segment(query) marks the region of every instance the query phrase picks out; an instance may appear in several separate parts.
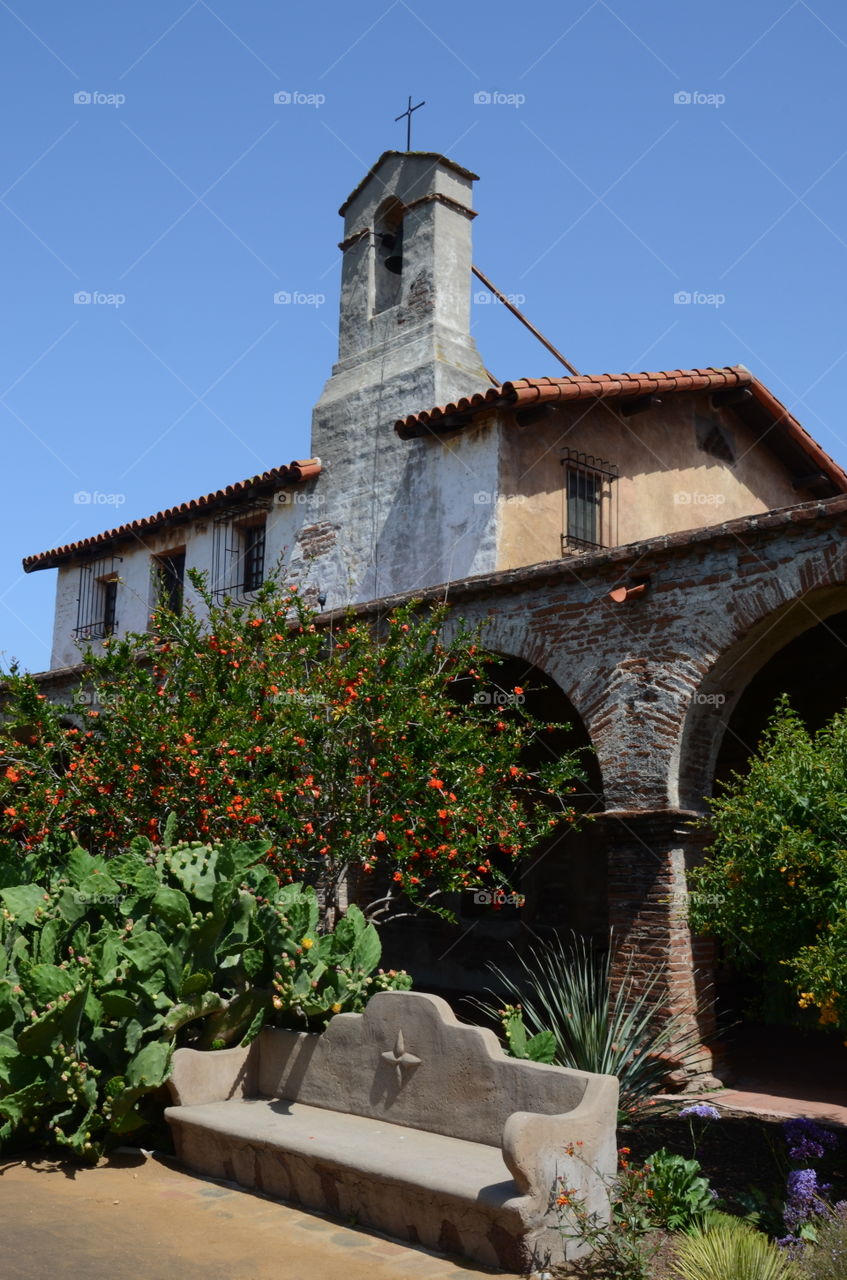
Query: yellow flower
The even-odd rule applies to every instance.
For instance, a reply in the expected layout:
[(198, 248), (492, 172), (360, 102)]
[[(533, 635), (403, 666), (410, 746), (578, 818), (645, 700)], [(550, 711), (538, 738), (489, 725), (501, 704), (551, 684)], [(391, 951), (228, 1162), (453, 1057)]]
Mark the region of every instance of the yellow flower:
[(342, 1006), (340, 1003), (336, 1002), (331, 1007), (332, 1014), (336, 1014), (341, 1012)]
[(311, 948), (314, 944), (314, 940), (308, 937), (304, 937), (301, 941), (301, 946), (307, 950)]

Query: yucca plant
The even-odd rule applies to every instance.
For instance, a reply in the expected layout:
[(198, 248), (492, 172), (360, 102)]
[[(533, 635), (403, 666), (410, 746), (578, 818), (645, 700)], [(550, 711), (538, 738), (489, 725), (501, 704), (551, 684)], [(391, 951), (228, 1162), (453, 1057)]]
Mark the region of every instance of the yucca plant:
[[(684, 1064), (697, 1052), (701, 1041), (688, 1014), (667, 1014), (659, 997), (666, 969), (658, 964), (636, 980), (632, 958), (628, 959), (619, 978), (613, 981), (614, 937), (607, 951), (600, 951), (590, 942), (574, 934), (568, 943), (559, 938), (539, 944), (528, 958), (515, 953), (519, 973), (514, 977), (493, 964), (488, 965), (502, 993), (499, 999), (477, 1002), (479, 1009), (500, 1020), (513, 1056), (541, 1056), (521, 1046), (544, 1044), (544, 1060), (580, 1070), (616, 1075), (620, 1083), (620, 1108), (627, 1113), (639, 1110), (667, 1083), (669, 1053)], [(545, 1031), (552, 1039), (538, 1039)]]
[(714, 1214), (705, 1230), (680, 1238), (671, 1267), (671, 1274), (683, 1280), (799, 1280), (800, 1273), (795, 1265), (774, 1243), (743, 1220), (722, 1214)]

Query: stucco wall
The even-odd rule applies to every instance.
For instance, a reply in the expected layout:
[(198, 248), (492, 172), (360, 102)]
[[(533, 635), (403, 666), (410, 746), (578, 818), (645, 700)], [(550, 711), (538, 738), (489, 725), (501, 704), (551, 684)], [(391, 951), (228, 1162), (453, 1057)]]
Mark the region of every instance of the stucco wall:
[[(207, 518), (178, 524), (157, 533), (145, 535), (143, 541), (128, 541), (116, 545), (114, 569), (119, 575), (116, 612), (116, 634), (147, 630), (153, 599), (151, 567), (153, 558), (184, 549), (186, 557), (185, 597), (201, 615), (204, 607), (188, 581), (187, 569), (195, 568), (211, 576), (213, 565), (214, 523)], [(285, 506), (275, 500), (267, 512), (266, 548), (265, 563), (267, 568), (302, 558), (303, 550), (298, 538), (304, 526), (322, 518), (323, 498), (315, 482), (283, 491), (287, 496)], [(51, 668), (70, 666), (80, 661), (80, 648), (72, 635), (76, 626), (81, 575), (80, 560), (58, 570), (55, 620)], [(300, 564), (297, 577), (307, 579), (306, 566)]]
[[(605, 545), (622, 545), (668, 533), (702, 527), (804, 501), (812, 495), (796, 491), (785, 465), (733, 414), (711, 408), (707, 394), (668, 396), (663, 404), (631, 418), (621, 418), (610, 401), (564, 407), (530, 426), (504, 425), (501, 470), (501, 521), (498, 539), (498, 568), (507, 569), (560, 556), (563, 527), (563, 452), (569, 449), (592, 455), (617, 466), (620, 478), (613, 483), (611, 501), (604, 504)], [(733, 465), (705, 451), (699, 444), (712, 422), (719, 426), (732, 446), (736, 460)]]

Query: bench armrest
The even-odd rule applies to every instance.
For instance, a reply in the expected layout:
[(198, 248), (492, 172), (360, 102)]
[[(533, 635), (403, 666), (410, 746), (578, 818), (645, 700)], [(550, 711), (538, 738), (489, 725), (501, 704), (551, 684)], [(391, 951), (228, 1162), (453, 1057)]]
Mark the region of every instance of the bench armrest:
[(177, 1049), (173, 1056), (172, 1071), (168, 1083), (174, 1105), (186, 1106), (254, 1096), (258, 1064), (258, 1042), (254, 1041), (250, 1046), (219, 1050)]
[[(545, 1213), (549, 1205), (556, 1178), (562, 1176), (586, 1203), (588, 1210), (607, 1215), (609, 1203), (607, 1185), (616, 1174), (616, 1129), (618, 1094), (618, 1083), (615, 1077), (596, 1077), (591, 1080), (579, 1105), (570, 1112), (556, 1115), (516, 1112), (507, 1119), (503, 1135), (503, 1157), (521, 1193), (535, 1201), (538, 1212)], [(567, 1153), (571, 1145), (575, 1150), (573, 1157)]]

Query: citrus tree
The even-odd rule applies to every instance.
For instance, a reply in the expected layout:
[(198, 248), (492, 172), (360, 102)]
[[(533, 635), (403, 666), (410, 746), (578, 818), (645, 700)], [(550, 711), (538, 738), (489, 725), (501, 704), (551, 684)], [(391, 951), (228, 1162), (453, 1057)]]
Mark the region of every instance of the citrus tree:
[(376, 622), (351, 615), (322, 628), (295, 589), (268, 583), (247, 606), (214, 599), (195, 574), (204, 612), (154, 612), (150, 632), (111, 640), (87, 651), (71, 708), (52, 703), (34, 678), (12, 669), (4, 678), (3, 722), (0, 726), (0, 861), (52, 859), (76, 844), (108, 857), (123, 853), (139, 830), (157, 844), (169, 813), (175, 813), (180, 840), (264, 839), (269, 863), (281, 881), (315, 885), (328, 924), (351, 892), (373, 918), (394, 914), (404, 905), (435, 907), (452, 890), (505, 886), (509, 865), (559, 822), (575, 820), (569, 794), (580, 771), (573, 755), (529, 765), (540, 753), (528, 749), (556, 727), (538, 723), (524, 713), (519, 686), (495, 701), (485, 696), (491, 660), (474, 634), (458, 622), (446, 631), (447, 608), (409, 604)]
[(715, 835), (703, 866), (694, 873), (691, 915), (693, 927), (719, 936), (738, 969), (792, 990), (800, 1008), (816, 1008), (820, 1025), (847, 1028), (847, 712), (839, 713), (817, 733), (810, 733), (785, 697), (779, 703), (745, 776), (736, 775), (711, 805), (710, 824)]

